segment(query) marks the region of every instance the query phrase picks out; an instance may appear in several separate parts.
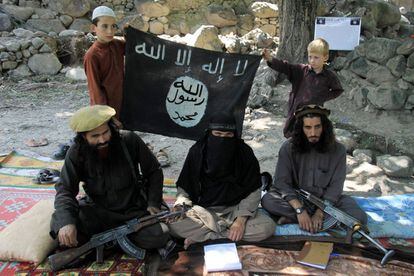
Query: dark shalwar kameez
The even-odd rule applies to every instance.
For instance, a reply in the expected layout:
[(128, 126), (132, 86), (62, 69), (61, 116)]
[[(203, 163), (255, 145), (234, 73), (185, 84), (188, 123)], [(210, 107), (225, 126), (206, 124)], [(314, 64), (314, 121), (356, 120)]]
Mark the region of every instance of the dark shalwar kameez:
[[(90, 155), (82, 156), (79, 143), (72, 145), (66, 156), (64, 165), (62, 169), (60, 182), (56, 184), (55, 211), (52, 217), (51, 226), (51, 236), (56, 238), (59, 228), (69, 224), (75, 224), (79, 232), (87, 237), (122, 224), (127, 220), (149, 214), (146, 210), (148, 206), (160, 207), (162, 200), (163, 175), (158, 162), (152, 153), (141, 139), (134, 132), (122, 131), (120, 137), (125, 144), (138, 175), (138, 164), (146, 181), (142, 187), (136, 182), (131, 171), (131, 167), (119, 142), (111, 142), (109, 149), (109, 157), (104, 160)], [(168, 241), (168, 228), (162, 224), (156, 224), (145, 228), (136, 234), (132, 234), (131, 238), (139, 246), (145, 248), (160, 248)], [(78, 201), (75, 197), (79, 194), (79, 182), (83, 182), (86, 197)]]
[(292, 131), (294, 120), (293, 114), (298, 107), (309, 104), (314, 104), (323, 106), (326, 101), (336, 98), (343, 92), (343, 89), (338, 78), (334, 72), (325, 68), (319, 73), (315, 72), (310, 65), (302, 64), (291, 64), (285, 61), (274, 58), (269, 62), (267, 63), (269, 67), (277, 71), (286, 75), (288, 79), (292, 84), (292, 89), (289, 96), (287, 120), (283, 130), (285, 137), (290, 137), (290, 132)]

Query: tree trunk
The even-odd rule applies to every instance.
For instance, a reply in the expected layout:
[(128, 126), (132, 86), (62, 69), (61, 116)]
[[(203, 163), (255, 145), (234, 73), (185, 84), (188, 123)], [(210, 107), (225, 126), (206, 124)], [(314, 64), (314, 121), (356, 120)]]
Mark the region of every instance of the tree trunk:
[(307, 46), (310, 41), (313, 40), (314, 28), (314, 23), (316, 15), (318, 0), (280, 0), (279, 3), (280, 16), (279, 14), (280, 34), (280, 43), (277, 54), (278, 58), (286, 60), (292, 63), (301, 63), (306, 62), (307, 56)]

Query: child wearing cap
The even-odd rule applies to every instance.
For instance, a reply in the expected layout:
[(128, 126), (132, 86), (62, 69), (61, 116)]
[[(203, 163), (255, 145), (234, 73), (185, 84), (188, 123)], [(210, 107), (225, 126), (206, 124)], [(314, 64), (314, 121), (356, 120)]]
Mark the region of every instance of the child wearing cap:
[(304, 105), (311, 104), (322, 105), (327, 101), (337, 97), (344, 91), (338, 78), (335, 73), (325, 68), (324, 66), (328, 59), (329, 55), (329, 45), (323, 38), (318, 38), (309, 43), (308, 48), (308, 60), (309, 64), (292, 64), (272, 57), (267, 49), (263, 50), (262, 55), (268, 66), (274, 70), (286, 74), (289, 80), (292, 84), (292, 91), (290, 92), (288, 106), (288, 117), (283, 130), (285, 138), (290, 138), (294, 122), (294, 113), (297, 108)]
[(92, 16), (92, 24), (91, 29), (96, 35), (97, 39), (85, 54), (84, 61), (84, 67), (87, 78), (91, 106), (92, 105), (98, 104), (112, 106), (116, 111), (116, 115), (119, 119), (120, 110), (122, 102), (123, 89), (124, 67), (125, 41), (116, 39), (114, 37), (117, 27), (115, 14), (113, 10), (105, 6), (100, 6), (94, 9)]

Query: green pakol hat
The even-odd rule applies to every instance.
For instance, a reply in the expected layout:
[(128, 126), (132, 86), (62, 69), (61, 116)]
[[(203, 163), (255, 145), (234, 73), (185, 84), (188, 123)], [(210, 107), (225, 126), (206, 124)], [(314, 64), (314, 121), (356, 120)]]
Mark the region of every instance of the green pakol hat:
[(75, 112), (71, 118), (69, 122), (70, 128), (76, 132), (85, 132), (90, 131), (96, 128), (109, 121), (116, 113), (115, 109), (111, 107), (104, 105), (94, 105), (90, 106), (84, 107)]

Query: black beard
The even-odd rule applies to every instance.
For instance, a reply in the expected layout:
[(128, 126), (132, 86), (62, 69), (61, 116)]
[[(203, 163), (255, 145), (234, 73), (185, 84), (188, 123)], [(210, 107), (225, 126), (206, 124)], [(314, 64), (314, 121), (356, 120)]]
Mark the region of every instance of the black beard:
[[(104, 144), (90, 145), (90, 144), (86, 142), (85, 149), (85, 155), (90, 156), (93, 158), (98, 159), (107, 159), (110, 148), (112, 144), (112, 138), (111, 140)], [(102, 148), (98, 148), (103, 145), (104, 145), (107, 144), (107, 146)]]

